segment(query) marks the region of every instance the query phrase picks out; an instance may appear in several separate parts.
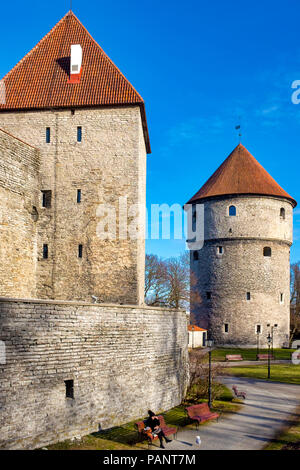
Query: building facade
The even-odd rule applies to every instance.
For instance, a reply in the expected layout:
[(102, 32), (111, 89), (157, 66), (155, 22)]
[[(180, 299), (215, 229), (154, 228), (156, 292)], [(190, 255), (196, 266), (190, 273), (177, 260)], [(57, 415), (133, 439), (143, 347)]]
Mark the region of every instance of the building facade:
[(189, 202), (191, 205), (204, 204), (204, 247), (198, 250), (191, 250), (190, 254), (191, 274), (196, 281), (193, 286), (202, 300), (191, 306), (192, 321), (201, 327), (208, 329), (208, 333), (217, 345), (249, 347), (267, 347), (267, 334), (273, 335), (273, 347), (281, 347), (289, 343), (290, 287), (290, 248), (292, 244), (293, 220), (293, 208), (296, 204), (295, 200), (282, 189), (245, 148), (240, 144)]

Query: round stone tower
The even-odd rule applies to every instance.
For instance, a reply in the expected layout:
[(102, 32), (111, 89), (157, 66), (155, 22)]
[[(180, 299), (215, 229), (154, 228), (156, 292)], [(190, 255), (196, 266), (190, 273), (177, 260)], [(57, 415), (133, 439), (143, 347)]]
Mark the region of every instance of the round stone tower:
[(278, 348), (289, 343), (290, 289), (290, 248), (292, 244), (293, 210), (297, 202), (284, 191), (245, 148), (240, 143), (205, 184), (191, 199), (188, 204), (204, 204), (204, 245), (201, 249), (190, 251), (191, 279), (191, 288), (197, 295), (191, 295), (191, 311), (192, 321), (199, 326), (208, 329), (208, 333), (217, 345), (247, 347), (266, 347), (268, 333), (273, 337), (273, 346)]

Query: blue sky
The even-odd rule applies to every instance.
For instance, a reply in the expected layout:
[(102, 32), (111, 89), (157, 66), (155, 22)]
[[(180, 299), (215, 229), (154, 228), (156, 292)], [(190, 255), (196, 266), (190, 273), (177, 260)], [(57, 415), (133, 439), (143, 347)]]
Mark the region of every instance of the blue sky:
[[(234, 126), (241, 121), (243, 137), (242, 142), (284, 189), (300, 202), (299, 174), (300, 166), (300, 106), (292, 103), (292, 82), (300, 79), (299, 23), (300, 3), (292, 0), (283, 2), (219, 0), (213, 2), (190, 0), (183, 2), (167, 0), (115, 0), (111, 2), (73, 0), (73, 10), (92, 35), (145, 99), (153, 155), (148, 156), (147, 203), (183, 204), (195, 193), (239, 142)], [(37, 43), (69, 9), (70, 2), (54, 0), (50, 2), (31, 1), (17, 1), (1, 4), (1, 50), (0, 73), (1, 77)], [(185, 248), (184, 240), (147, 240), (147, 251), (165, 257), (179, 255)], [(295, 209), (294, 226), (295, 241), (291, 252), (291, 261), (300, 261), (300, 207)]]

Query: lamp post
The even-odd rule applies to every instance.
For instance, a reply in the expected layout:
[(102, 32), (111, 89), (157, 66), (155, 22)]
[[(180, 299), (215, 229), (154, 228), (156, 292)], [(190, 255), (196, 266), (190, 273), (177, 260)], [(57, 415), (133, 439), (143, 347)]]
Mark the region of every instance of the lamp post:
[(270, 328), (270, 332), (269, 335), (271, 335), (271, 347), (272, 357), (274, 357), (273, 350), (273, 345), (274, 331), (278, 326), (278, 324), (270, 325), (272, 324), (268, 324), (266, 325)]
[(268, 379), (270, 379), (270, 349), (272, 341), (272, 338), (269, 332), (267, 339), (268, 343)]
[(261, 332), (257, 331), (257, 356), (258, 358), (259, 350), (259, 337), (260, 333)]
[(210, 339), (211, 340), (207, 340), (206, 343), (209, 349), (209, 373), (208, 392), (208, 404), (209, 408), (211, 407), (212, 399), (212, 394), (211, 373), (211, 355), (213, 343), (214, 342)]

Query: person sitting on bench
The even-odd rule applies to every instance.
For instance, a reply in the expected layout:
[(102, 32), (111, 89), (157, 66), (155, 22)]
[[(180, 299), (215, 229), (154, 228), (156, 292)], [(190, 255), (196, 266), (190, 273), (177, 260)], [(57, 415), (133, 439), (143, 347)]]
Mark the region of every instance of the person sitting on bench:
[(163, 444), (163, 439), (164, 437), (166, 443), (168, 443), (172, 441), (166, 437), (163, 431), (160, 426), (160, 422), (158, 417), (157, 417), (153, 411), (149, 410), (148, 412), (149, 416), (145, 423), (146, 428), (143, 430), (147, 431), (147, 427), (150, 428), (153, 435), (157, 435), (160, 441), (160, 446), (161, 448), (165, 448)]

